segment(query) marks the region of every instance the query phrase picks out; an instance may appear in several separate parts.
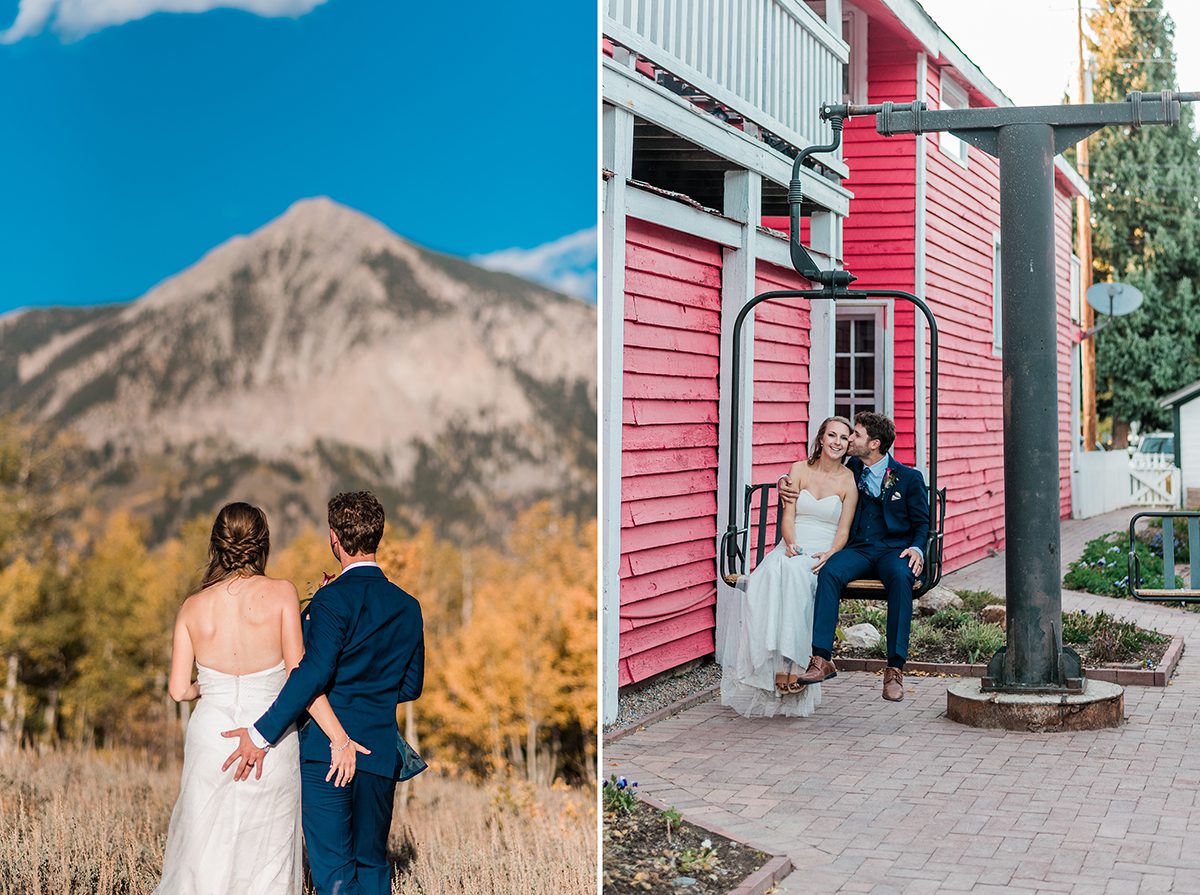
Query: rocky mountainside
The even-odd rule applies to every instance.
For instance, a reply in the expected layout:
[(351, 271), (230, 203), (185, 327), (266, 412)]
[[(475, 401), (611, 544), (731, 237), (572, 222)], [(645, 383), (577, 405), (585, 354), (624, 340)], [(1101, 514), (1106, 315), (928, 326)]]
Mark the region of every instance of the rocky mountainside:
[(493, 538), (517, 509), (543, 496), (583, 515), (595, 512), (596, 308), (522, 280), (415, 246), (364, 215), (326, 199), (303, 200), (255, 233), (225, 242), (186, 270), (127, 305), (29, 310), (0, 318), (0, 412), (17, 412), (78, 433), (92, 454), (97, 499), (108, 506), (130, 506), (152, 518), (160, 536), (197, 513), (209, 513), (229, 498), (261, 502), (283, 536), (309, 521), (320, 523), (328, 494), (351, 486), (377, 489), (394, 520), (410, 526), (431, 520), (444, 535), (474, 539)]

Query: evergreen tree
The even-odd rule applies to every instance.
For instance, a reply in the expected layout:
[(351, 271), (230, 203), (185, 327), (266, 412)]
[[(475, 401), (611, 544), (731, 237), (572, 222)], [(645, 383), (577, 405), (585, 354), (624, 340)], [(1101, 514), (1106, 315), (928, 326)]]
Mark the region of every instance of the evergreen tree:
[[(1094, 270), (1095, 282), (1111, 280), (1128, 283), (1141, 290), (1146, 299), (1141, 309), (1112, 323), (1097, 336), (1097, 386), (1101, 415), (1112, 414), (1117, 443), (1128, 422), (1139, 421), (1143, 430), (1169, 427), (1169, 412), (1157, 405), (1160, 397), (1200, 377), (1200, 149), (1194, 129), (1193, 107), (1184, 103), (1178, 126), (1106, 127), (1090, 137)], [(1172, 20), (1164, 13), (1162, 0), (1103, 0), (1088, 19), (1096, 40), (1089, 43), (1097, 68), (1093, 94), (1097, 102), (1124, 101), (1129, 91), (1177, 90)]]

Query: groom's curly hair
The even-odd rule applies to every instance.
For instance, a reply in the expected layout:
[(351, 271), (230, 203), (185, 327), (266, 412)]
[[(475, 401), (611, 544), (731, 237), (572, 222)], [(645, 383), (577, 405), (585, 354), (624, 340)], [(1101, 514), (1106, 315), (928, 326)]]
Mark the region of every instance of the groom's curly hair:
[(885, 415), (869, 411), (861, 411), (856, 414), (854, 419), (856, 424), (861, 424), (866, 431), (869, 440), (879, 439), (880, 443), (880, 453), (886, 454), (893, 444), (896, 436), (895, 426), (892, 420)]
[(370, 554), (376, 552), (384, 531), (385, 517), (383, 507), (370, 491), (342, 492), (330, 500), (328, 506), (328, 521), (343, 549), (350, 555)]

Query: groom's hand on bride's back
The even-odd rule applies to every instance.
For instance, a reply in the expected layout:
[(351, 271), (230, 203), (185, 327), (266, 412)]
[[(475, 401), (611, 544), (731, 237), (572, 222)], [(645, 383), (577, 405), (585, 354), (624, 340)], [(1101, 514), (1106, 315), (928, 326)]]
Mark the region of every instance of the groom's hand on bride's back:
[(261, 778), (266, 751), (255, 746), (249, 735), (247, 728), (242, 727), (236, 729), (222, 732), (222, 736), (228, 738), (238, 737), (239, 741), (238, 747), (227, 759), (222, 767), (222, 772), (227, 771), (235, 762), (240, 761), (234, 776), (235, 781), (248, 779), (251, 767), (255, 768), (256, 780)]

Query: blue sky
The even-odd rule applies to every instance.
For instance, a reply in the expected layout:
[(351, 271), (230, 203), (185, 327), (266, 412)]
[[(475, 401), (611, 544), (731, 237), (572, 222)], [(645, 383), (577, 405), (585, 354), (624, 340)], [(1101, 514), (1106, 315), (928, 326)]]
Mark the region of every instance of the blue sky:
[(229, 4), (292, 12), (318, 4), (303, 15), (268, 17), (228, 8), (193, 14), (160, 13), (118, 25), (123, 9), (176, 6), (180, 0), (75, 0), (74, 9), (93, 7), (99, 18), (83, 23), (58, 10), (59, 0), (25, 0), (24, 23), (40, 8), (51, 17), (14, 30), (19, 0), (0, 2), (0, 111), (0, 311), (37, 304), (85, 304), (134, 298), (228, 238), (260, 227), (300, 198), (324, 194), (377, 218), (399, 234), (431, 249), (476, 256), (516, 247), (535, 248), (596, 225), (596, 12), (591, 3), (553, 2), (499, 4), (485, 0), (421, 4), (384, 0), (229, 0)]

